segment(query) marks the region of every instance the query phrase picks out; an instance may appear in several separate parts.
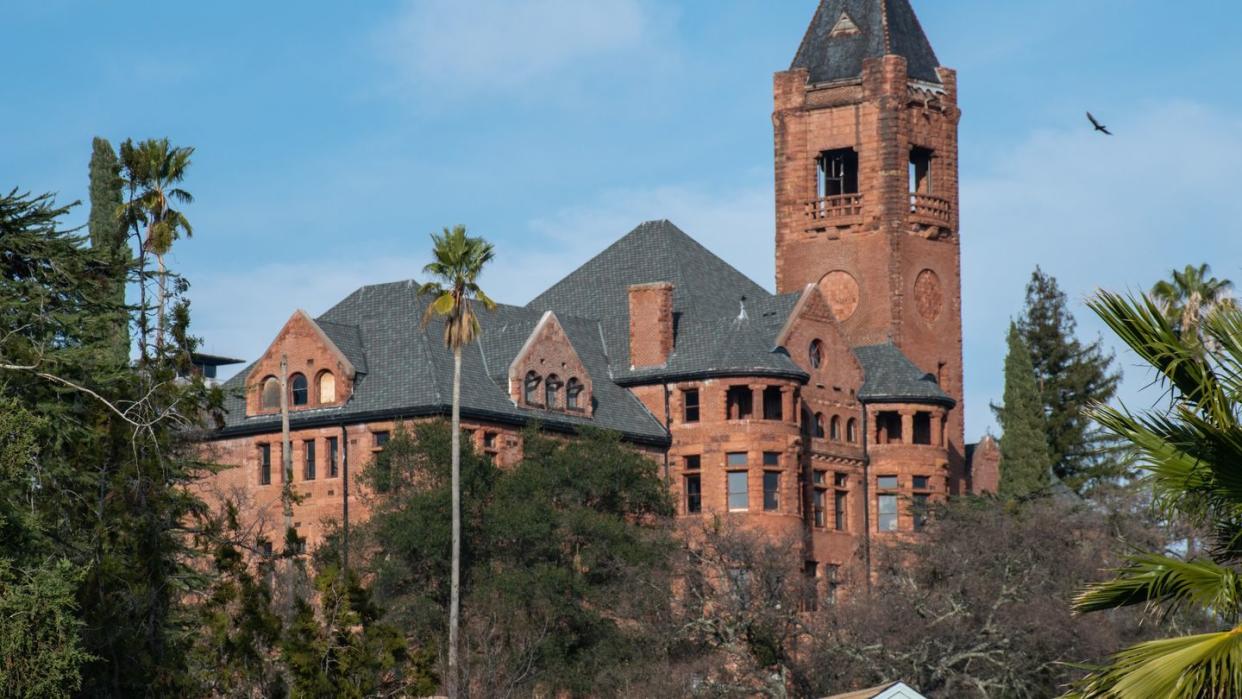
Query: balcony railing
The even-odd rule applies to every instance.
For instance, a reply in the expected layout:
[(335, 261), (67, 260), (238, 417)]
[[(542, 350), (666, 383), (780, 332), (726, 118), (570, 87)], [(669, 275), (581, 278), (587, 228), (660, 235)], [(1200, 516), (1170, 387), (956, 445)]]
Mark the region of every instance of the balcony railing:
[(947, 225), (951, 223), (952, 211), (950, 201), (944, 198), (925, 194), (912, 193), (910, 197), (910, 211), (915, 217), (938, 224)]
[(811, 227), (827, 225), (842, 226), (850, 225), (861, 222), (863, 195), (855, 193), (821, 197), (805, 203), (805, 212), (806, 218)]

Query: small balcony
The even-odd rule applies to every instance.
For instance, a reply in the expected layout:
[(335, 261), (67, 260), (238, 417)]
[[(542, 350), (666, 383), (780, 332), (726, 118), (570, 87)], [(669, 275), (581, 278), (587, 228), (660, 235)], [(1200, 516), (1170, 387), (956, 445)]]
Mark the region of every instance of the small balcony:
[(951, 225), (952, 217), (952, 210), (950, 201), (944, 198), (926, 194), (912, 193), (910, 197), (910, 211), (913, 218), (918, 222), (947, 228)]
[(863, 195), (856, 193), (821, 197), (804, 203), (805, 215), (808, 229), (824, 229), (830, 227), (843, 227), (860, 224), (862, 220), (862, 213)]

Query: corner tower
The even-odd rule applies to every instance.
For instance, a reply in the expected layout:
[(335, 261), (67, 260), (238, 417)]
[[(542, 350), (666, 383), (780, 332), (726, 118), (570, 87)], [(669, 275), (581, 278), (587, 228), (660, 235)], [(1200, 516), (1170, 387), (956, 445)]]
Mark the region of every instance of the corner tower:
[(848, 340), (857, 347), (891, 341), (958, 403), (945, 422), (951, 487), (956, 492), (964, 481), (964, 425), (962, 417), (962, 363), (958, 197), (957, 90), (955, 71), (941, 66), (908, 0), (822, 0), (789, 70), (775, 75), (776, 287), (783, 294), (817, 283), (828, 300)]

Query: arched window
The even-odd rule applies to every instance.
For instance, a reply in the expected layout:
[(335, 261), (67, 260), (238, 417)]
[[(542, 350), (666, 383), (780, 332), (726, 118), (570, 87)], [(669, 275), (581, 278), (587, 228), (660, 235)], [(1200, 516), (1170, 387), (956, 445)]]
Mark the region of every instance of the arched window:
[(336, 394), (335, 377), (331, 372), (325, 371), (318, 376), (318, 404), (333, 404), (336, 400)]
[(857, 443), (857, 419), (852, 418), (847, 421), (846, 436), (847, 443)]
[(260, 409), (279, 409), (280, 405), (280, 383), (278, 379), (272, 375), (263, 380), (261, 389), (260, 404)]
[(566, 395), (566, 407), (571, 410), (582, 410), (581, 399), (581, 395), (584, 389), (584, 385), (576, 378), (572, 378), (567, 382)]
[(841, 437), (841, 421), (839, 416), (832, 416), (830, 423), (830, 436), (833, 441), (840, 441)]
[(309, 402), (309, 388), (307, 378), (303, 375), (298, 373), (291, 376), (289, 381), (292, 403), (293, 406), (306, 406)]
[(537, 405), (539, 398), (539, 388), (541, 381), (540, 377), (534, 370), (527, 373), (524, 382), (524, 402), (529, 405)]
[(560, 402), (559, 397), (559, 393), (563, 384), (557, 375), (553, 374), (548, 376), (545, 382), (545, 407), (549, 409), (554, 409), (558, 407)]
[(814, 421), (814, 436), (821, 439), (825, 437), (825, 428), (824, 415), (821, 413), (816, 413)]
[(823, 361), (823, 344), (819, 339), (815, 339), (811, 343), (808, 351), (810, 364), (815, 369), (821, 368)]

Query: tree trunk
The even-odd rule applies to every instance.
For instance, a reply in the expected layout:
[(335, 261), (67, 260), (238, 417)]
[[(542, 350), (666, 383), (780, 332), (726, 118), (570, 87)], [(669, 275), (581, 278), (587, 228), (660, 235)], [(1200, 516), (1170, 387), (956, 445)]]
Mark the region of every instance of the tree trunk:
[[(292, 484), (293, 474), (287, 387), (288, 377), (288, 368), (287, 355), (282, 354), (280, 368), (281, 368), (280, 383), (281, 396), (280, 400), (282, 433), (282, 483), (281, 496), (284, 519), (284, 533), (286, 549), (289, 544), (289, 534), (293, 527), (293, 515), (292, 511), (293, 499)], [(289, 575), (289, 586), (290, 602), (294, 596), (294, 577)]]
[(165, 320), (165, 314), (167, 294), (167, 286), (166, 288), (167, 276), (164, 255), (156, 254), (159, 271), (159, 276), (157, 306), (157, 332), (155, 340), (157, 355), (162, 350), (164, 342)]
[(462, 356), (462, 350), (458, 346), (454, 350), (454, 367), (451, 430), (452, 551), (449, 632), (449, 646), (447, 692), (450, 699), (459, 699), (459, 660), (458, 656), (459, 630), (461, 536), (461, 498), (460, 465), (461, 434), (460, 423), (460, 391)]

